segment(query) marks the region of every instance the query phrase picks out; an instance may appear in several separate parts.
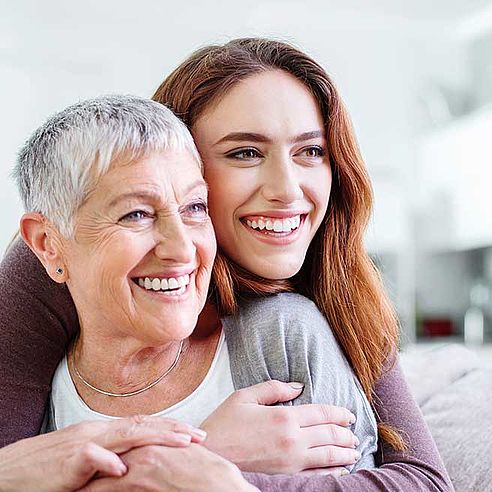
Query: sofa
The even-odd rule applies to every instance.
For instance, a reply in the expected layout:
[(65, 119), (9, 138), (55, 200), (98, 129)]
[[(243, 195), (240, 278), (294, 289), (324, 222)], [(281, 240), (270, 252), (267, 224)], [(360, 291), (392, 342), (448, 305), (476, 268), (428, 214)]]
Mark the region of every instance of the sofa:
[(440, 348), (403, 351), (401, 355), (401, 364), (407, 380), (434, 438), (457, 492), (467, 491), (492, 492), (492, 362), (481, 361), (475, 353), (461, 345), (448, 345)]

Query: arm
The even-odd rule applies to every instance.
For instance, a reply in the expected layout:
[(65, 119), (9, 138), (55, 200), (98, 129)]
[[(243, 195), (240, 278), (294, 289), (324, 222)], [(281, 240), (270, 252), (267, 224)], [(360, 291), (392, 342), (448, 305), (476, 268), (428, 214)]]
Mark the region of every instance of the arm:
[[(357, 448), (362, 458), (354, 465), (354, 461), (338, 462), (351, 471), (374, 467), (374, 454), (377, 449), (377, 426), (373, 411), (325, 318), (312, 301), (298, 294), (285, 293), (242, 302), (240, 312), (234, 317), (225, 318), (223, 323), (230, 354), (232, 375), (236, 388), (242, 388), (271, 379), (283, 381), (296, 381), (304, 384), (304, 391), (292, 403), (298, 407), (303, 404), (325, 404), (346, 408), (356, 415), (356, 420), (351, 429), (359, 440)], [(333, 448), (330, 452), (339, 453), (341, 442), (337, 448)], [(291, 468), (291, 474), (299, 470)], [(253, 471), (264, 471), (263, 467)]]
[(39, 261), (27, 247), (22, 240), (18, 239), (7, 253), (0, 266), (0, 293), (1, 297), (0, 326), (0, 447), (23, 438), (38, 435), (42, 423), (52, 377), (57, 365), (62, 358), (69, 341), (79, 329), (78, 320), (71, 298), (65, 286), (58, 285), (48, 277)]
[[(259, 490), (273, 492), (307, 492), (330, 491), (334, 492), (353, 491), (375, 492), (392, 491), (453, 491), (452, 486), (419, 410), (409, 392), (399, 367), (397, 363), (380, 380), (375, 389), (377, 401), (376, 408), (379, 414), (388, 423), (399, 429), (406, 436), (411, 451), (407, 453), (396, 452), (385, 446), (379, 448), (377, 459), (378, 469), (364, 470), (342, 477), (316, 474), (310, 475), (270, 475), (255, 473), (243, 473), (244, 477)], [(178, 449), (149, 447), (130, 452), (127, 459), (123, 458), (130, 472), (123, 479), (107, 478), (93, 482), (83, 491), (98, 492), (113, 490), (116, 482), (119, 490), (133, 490), (136, 484), (148, 483), (150, 490), (173, 491), (178, 483), (186, 490), (212, 490), (207, 487), (219, 473), (215, 471), (210, 478), (207, 474), (210, 470), (216, 470), (214, 463), (218, 458), (205, 452), (203, 448), (191, 446), (185, 449)], [(234, 468), (222, 461), (218, 460), (223, 472), (233, 472)], [(236, 482), (232, 488), (242, 490), (240, 482)], [(214, 490), (222, 490), (220, 483), (214, 483)], [(199, 482), (194, 482), (197, 469)], [(194, 451), (201, 451), (198, 455), (194, 456)], [(233, 478), (227, 478), (230, 486)]]
[(179, 449), (160, 446), (148, 446), (134, 449), (121, 457), (129, 472), (121, 478), (110, 477), (94, 480), (78, 492), (96, 492), (129, 491), (194, 492), (231, 492), (259, 492), (256, 488), (246, 481), (236, 466), (202, 446), (192, 444), (188, 447)]
[(203, 435), (191, 426), (169, 419), (137, 416), (118, 420), (85, 422), (67, 427), (61, 430), (22, 440), (0, 449), (0, 490), (5, 492), (27, 490), (60, 492), (78, 489), (83, 486), (95, 475), (99, 476), (120, 477), (127, 472), (127, 467), (118, 454), (123, 454), (134, 448), (156, 445), (160, 447), (188, 447), (192, 442), (197, 443), (203, 441)]
[(367, 492), (385, 491), (389, 490), (405, 492), (412, 490), (427, 491), (450, 491), (454, 490), (436, 447), (419, 409), (411, 394), (397, 362), (379, 380), (375, 388), (375, 411), (381, 419), (400, 431), (405, 438), (409, 447), (409, 452), (397, 452), (385, 445), (379, 446), (376, 462), (379, 468), (370, 470), (363, 470), (344, 477), (315, 475), (309, 476), (275, 476), (247, 473), (245, 478), (261, 490), (290, 492), (299, 491), (346, 491), (363, 490)]

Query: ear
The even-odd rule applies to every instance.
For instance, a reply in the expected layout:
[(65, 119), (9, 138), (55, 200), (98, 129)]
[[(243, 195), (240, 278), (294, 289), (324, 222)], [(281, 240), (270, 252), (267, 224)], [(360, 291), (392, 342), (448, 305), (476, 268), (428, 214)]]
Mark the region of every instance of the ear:
[(21, 217), (20, 224), (20, 232), (23, 239), (39, 260), (43, 265), (49, 276), (57, 283), (64, 283), (68, 277), (62, 252), (62, 244), (60, 235), (41, 213), (26, 213)]

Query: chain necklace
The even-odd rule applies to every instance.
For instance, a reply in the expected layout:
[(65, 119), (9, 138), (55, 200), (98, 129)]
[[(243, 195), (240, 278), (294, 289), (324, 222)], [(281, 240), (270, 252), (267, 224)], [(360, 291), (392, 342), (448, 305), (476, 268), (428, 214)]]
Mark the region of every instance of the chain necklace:
[(183, 348), (184, 340), (181, 340), (177, 354), (174, 361), (168, 369), (160, 376), (154, 381), (148, 385), (138, 390), (132, 392), (126, 393), (114, 393), (102, 390), (94, 386), (87, 381), (81, 374), (77, 368), (75, 361), (75, 346), (72, 352), (72, 363), (73, 369), (75, 373), (82, 383), (97, 393), (102, 394), (106, 396), (117, 397), (129, 397), (137, 395), (150, 389), (159, 383), (163, 379), (174, 369), (178, 362), (180, 358)]

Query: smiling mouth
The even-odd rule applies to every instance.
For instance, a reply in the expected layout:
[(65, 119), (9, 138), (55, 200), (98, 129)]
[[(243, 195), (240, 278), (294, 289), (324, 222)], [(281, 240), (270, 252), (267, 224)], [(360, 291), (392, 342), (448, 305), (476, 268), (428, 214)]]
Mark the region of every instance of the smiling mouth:
[(296, 215), (291, 217), (285, 218), (264, 217), (264, 216), (252, 218), (243, 218), (241, 221), (244, 225), (254, 231), (268, 236), (279, 237), (287, 236), (297, 231), (302, 224), (306, 215), (305, 213), (301, 215)]
[(165, 295), (178, 296), (184, 294), (190, 282), (191, 274), (186, 274), (182, 276), (165, 278), (157, 277), (142, 277), (132, 278), (133, 282), (146, 291), (158, 292)]

